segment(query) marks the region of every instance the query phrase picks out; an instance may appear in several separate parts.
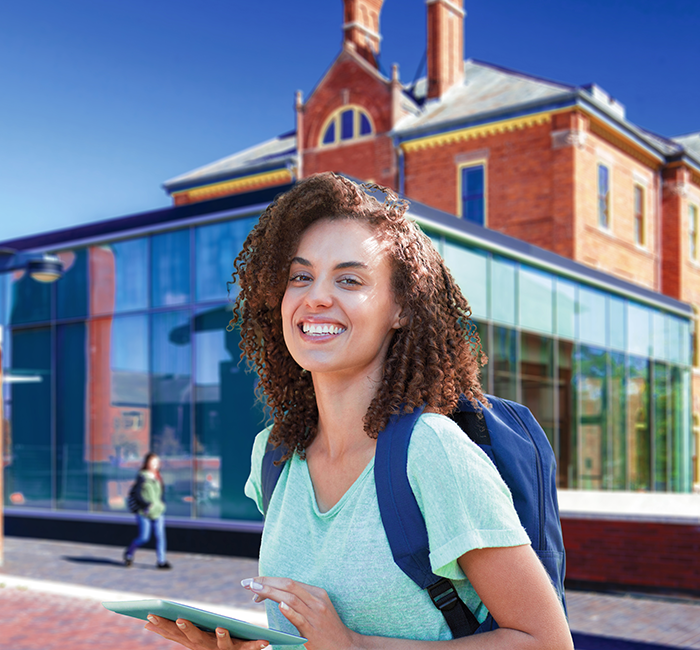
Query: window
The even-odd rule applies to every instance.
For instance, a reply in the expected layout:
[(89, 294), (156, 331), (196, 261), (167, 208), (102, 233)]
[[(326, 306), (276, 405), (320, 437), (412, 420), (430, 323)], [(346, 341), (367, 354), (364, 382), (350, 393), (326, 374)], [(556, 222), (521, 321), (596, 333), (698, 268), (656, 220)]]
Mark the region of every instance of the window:
[(608, 229), (610, 224), (610, 187), (609, 168), (599, 163), (598, 168), (598, 220), (600, 228)]
[(485, 166), (481, 164), (461, 167), (460, 173), (461, 191), (461, 215), (463, 219), (479, 225), (485, 225)]
[(634, 185), (634, 217), (635, 239), (635, 243), (640, 246), (646, 246), (645, 229), (645, 197), (644, 188), (639, 185)]
[(690, 259), (697, 262), (698, 260), (698, 208), (694, 205), (689, 205), (689, 237)]
[(330, 145), (373, 135), (374, 130), (369, 115), (361, 108), (352, 106), (348, 107), (346, 106), (332, 115), (322, 132), (321, 145)]

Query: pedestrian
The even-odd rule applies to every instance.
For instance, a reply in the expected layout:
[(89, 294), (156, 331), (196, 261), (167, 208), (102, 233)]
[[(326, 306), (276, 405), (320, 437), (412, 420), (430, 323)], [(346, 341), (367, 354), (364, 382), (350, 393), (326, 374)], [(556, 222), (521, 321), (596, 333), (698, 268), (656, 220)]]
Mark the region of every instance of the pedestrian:
[[(266, 602), (269, 627), (305, 636), (307, 650), (366, 648), (434, 648), (430, 642), (445, 641), (445, 648), (489, 648), (571, 650), (573, 646), (562, 605), (519, 520), (508, 489), (490, 460), (447, 415), (455, 409), (462, 393), (478, 408), (477, 400), (489, 407), (480, 387), (480, 368), (484, 360), (469, 305), (429, 239), (404, 214), (408, 203), (376, 185), (363, 187), (330, 172), (303, 179), (264, 211), (233, 265), (239, 286), (232, 323), (240, 327), (243, 352), (257, 373), (272, 423), (254, 441), (250, 475), (245, 490), (265, 516), (259, 561), (259, 576), (242, 581), (256, 602)], [(414, 427), (408, 453), (408, 476), (428, 529), (432, 572), (452, 580), (459, 595), (481, 623), (490, 611), (500, 629), (454, 640), (447, 622), (426, 593), (400, 570), (391, 554), (379, 512), (373, 466), (377, 441), (392, 414), (412, 411), (423, 404), (425, 408)], [(186, 621), (151, 617), (146, 628), (193, 650), (208, 648), (258, 650), (267, 642), (230, 639), (227, 632), (205, 633)], [(263, 500), (261, 465), (268, 442), (287, 447), (286, 463), (266, 509)], [(383, 203), (373, 197), (383, 191)]]
[(124, 565), (129, 568), (133, 563), (135, 551), (150, 540), (152, 532), (155, 536), (157, 564), (157, 569), (172, 569), (171, 565), (166, 559), (166, 537), (164, 515), (166, 508), (164, 500), (164, 484), (160, 473), (161, 459), (157, 454), (150, 452), (144, 457), (137, 481), (140, 479), (140, 499), (145, 505), (137, 511), (136, 516), (138, 527), (138, 535), (131, 543), (124, 553)]

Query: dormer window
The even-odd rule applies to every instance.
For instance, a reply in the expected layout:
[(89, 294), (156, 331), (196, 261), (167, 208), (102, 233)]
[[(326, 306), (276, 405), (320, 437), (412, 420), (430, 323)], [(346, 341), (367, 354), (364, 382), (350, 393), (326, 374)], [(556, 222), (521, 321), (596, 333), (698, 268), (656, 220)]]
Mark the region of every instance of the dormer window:
[(328, 120), (322, 132), (321, 142), (322, 146), (336, 144), (371, 136), (374, 132), (371, 120), (367, 112), (362, 108), (355, 106), (345, 106), (332, 114)]

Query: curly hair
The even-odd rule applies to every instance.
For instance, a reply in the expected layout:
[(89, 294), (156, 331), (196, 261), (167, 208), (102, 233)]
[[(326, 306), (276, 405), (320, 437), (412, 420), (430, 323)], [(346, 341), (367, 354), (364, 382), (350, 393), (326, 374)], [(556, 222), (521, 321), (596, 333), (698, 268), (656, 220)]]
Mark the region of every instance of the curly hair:
[[(373, 184), (360, 185), (333, 173), (322, 173), (303, 179), (287, 192), (278, 196), (260, 217), (234, 262), (233, 282), (238, 282), (240, 290), (235, 301), (229, 328), (240, 327), (242, 356), (259, 375), (258, 397), (264, 400), (272, 419), (271, 442), (276, 445), (284, 443), (289, 451), (286, 458), (296, 451), (302, 457), (317, 433), (318, 411), (311, 375), (299, 366), (289, 353), (283, 338), (281, 304), (287, 286), (290, 266), (304, 232), (316, 221), (350, 219), (365, 223), (385, 246), (392, 264), (392, 288), (395, 300), (402, 310), (402, 327), (394, 333), (384, 366), (382, 380), (364, 418), (364, 430), (375, 439), (394, 413), (409, 412), (422, 404), (429, 411), (448, 415), (455, 410), (462, 393), (475, 404), (477, 400), (487, 403), (480, 386), (480, 367), (486, 363), (469, 305), (430, 239), (404, 216), (409, 204), (387, 189)], [(383, 194), (383, 203), (375, 198), (375, 194)]]

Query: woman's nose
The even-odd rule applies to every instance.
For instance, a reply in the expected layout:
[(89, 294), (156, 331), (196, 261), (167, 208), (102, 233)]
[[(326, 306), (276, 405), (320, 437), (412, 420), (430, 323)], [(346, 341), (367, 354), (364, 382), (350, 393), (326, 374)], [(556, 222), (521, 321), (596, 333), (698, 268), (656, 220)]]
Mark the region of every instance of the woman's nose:
[(332, 295), (332, 286), (327, 282), (320, 280), (318, 280), (310, 286), (306, 296), (307, 303), (313, 307), (329, 307), (333, 300)]

